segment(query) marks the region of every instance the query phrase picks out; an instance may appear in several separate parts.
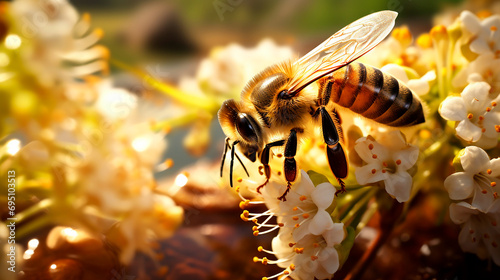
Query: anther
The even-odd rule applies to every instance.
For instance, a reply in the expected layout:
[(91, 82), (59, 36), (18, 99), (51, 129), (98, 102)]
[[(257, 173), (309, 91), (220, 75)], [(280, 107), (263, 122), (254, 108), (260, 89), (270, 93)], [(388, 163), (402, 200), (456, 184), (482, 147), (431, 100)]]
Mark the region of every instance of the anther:
[(304, 250), (304, 248), (294, 248), (294, 252), (298, 254), (302, 254)]
[(385, 161), (383, 163), (382, 161), (382, 165), (385, 167), (388, 167), (388, 165)]
[(496, 186), (496, 182), (492, 182), (490, 183), (491, 187), (495, 187)]
[(290, 273), (290, 272), (286, 270), (282, 272), (284, 273), (282, 274), (289, 275)]
[(258, 247), (258, 252), (262, 252), (263, 251), (263, 247), (261, 246)]
[(295, 266), (294, 264), (290, 264), (289, 268), (290, 268), (291, 271), (294, 271), (296, 267)]
[(316, 248), (320, 247), (319, 246), (319, 244), (317, 243), (313, 243), (313, 247)]
[(256, 256), (253, 257), (253, 262), (257, 263), (258, 261), (259, 263), (259, 258)]
[(495, 131), (500, 133), (500, 125), (495, 125)]
[(280, 227), (284, 227), (284, 223), (278, 223), (279, 228)]
[(260, 235), (259, 234), (259, 231), (257, 230), (255, 231), (253, 231), (253, 235), (256, 236)]
[(310, 215), (307, 213), (305, 213), (302, 215), (304, 219), (307, 219)]
[(376, 172), (376, 169), (372, 169), (371, 172), (373, 174), (377, 173)]
[(403, 162), (399, 159), (397, 161), (396, 159), (396, 164), (399, 165)]
[(471, 113), (470, 112), (467, 116), (467, 117), (469, 120), (473, 118), (473, 114)]
[(292, 218), (295, 222), (296, 221), (299, 219), (297, 216), (293, 216)]
[(492, 26), (491, 25), (490, 30), (494, 32), (497, 31), (497, 27), (496, 26)]
[(373, 154), (372, 157), (373, 159), (377, 159), (377, 155), (375, 154)]
[(490, 175), (492, 174), (492, 170), (491, 169), (487, 169), (487, 174)]
[(490, 112), (491, 110), (490, 106), (489, 108), (488, 106), (486, 109), (486, 112)]
[(382, 173), (386, 173), (386, 170), (384, 169), (381, 170)]
[(481, 192), (484, 194), (487, 194), (487, 190), (485, 189), (484, 188)]
[(307, 199), (308, 198), (304, 195), (300, 196), (299, 200), (300, 198), (300, 201), (303, 201)]
[(301, 225), (297, 223), (296, 225), (295, 223), (295, 228), (301, 227), (299, 226)]
[(494, 101), (492, 101), (491, 104), (492, 107), (494, 107), (498, 104)]
[(268, 259), (265, 257), (263, 257), (262, 260), (262, 264), (267, 265), (268, 263)]
[(368, 146), (368, 147), (371, 151), (374, 147), (374, 145), (370, 143)]
[(240, 177), (238, 179), (237, 177), (237, 182), (241, 183), (243, 179)]
[(480, 115), (482, 116), (479, 116), (478, 120), (479, 118), (479, 121), (483, 121), (484, 120), (484, 116)]
[(311, 256), (311, 260), (314, 261), (318, 259), (318, 257), (316, 256)]
[(258, 227), (257, 226), (253, 226), (252, 229), (252, 231), (258, 231)]
[(296, 243), (290, 243), (288, 244), (290, 248), (291, 247), (295, 246)]
[(494, 192), (493, 195), (495, 199), (498, 198), (498, 193), (496, 192)]
[(298, 209), (298, 207), (293, 207), (292, 209), (293, 211), (297, 211)]

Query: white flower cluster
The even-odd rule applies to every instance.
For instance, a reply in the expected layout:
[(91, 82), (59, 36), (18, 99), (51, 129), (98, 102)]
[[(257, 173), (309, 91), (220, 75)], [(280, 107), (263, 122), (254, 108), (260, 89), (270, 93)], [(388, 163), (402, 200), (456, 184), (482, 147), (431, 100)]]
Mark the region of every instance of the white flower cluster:
[[(288, 275), (296, 279), (329, 279), (339, 269), (340, 263), (338, 248), (346, 235), (343, 223), (335, 222), (327, 209), (334, 204), (336, 188), (327, 182), (315, 186), (305, 171), (301, 171), (300, 177), (287, 195), (287, 201), (281, 201), (276, 198), (282, 194), (287, 184), (270, 183), (263, 189), (262, 197), (269, 210), (263, 213), (252, 214), (245, 210), (242, 215), (242, 219), (255, 222), (254, 235), (262, 234), (279, 229), (279, 234), (272, 240), (272, 250), (266, 250), (259, 246), (259, 250), (274, 255), (279, 259), (273, 261), (266, 258), (254, 258), (254, 261), (266, 264), (275, 264), (285, 269), (280, 274), (264, 278), (270, 279), (284, 275)], [(270, 225), (269, 221), (272, 216), (277, 216), (277, 225)], [(259, 223), (257, 219), (263, 217), (267, 217), (263, 223)], [(270, 230), (260, 232), (259, 229), (271, 227)], [(244, 200), (243, 205), (250, 203), (248, 200)]]
[(500, 50), (500, 15), (493, 15), (481, 21), (477, 16), (470, 12), (466, 11), (461, 13), (460, 20), (463, 34), (463, 39), (472, 53), (467, 57), (472, 60), (465, 65), (453, 79), (453, 87), (464, 89), (459, 96), (448, 96), (440, 105), (439, 112), (444, 119), (456, 122), (456, 135), (467, 143), (487, 149), (497, 146), (500, 130), (500, 111), (497, 105), (500, 100), (500, 69), (497, 67), (500, 61), (498, 57)]
[(462, 225), (462, 229), (459, 236), (459, 244), (464, 251), (474, 253), (483, 259), (491, 257), (496, 264), (500, 266), (500, 198), (498, 197), (497, 184), (500, 184), (500, 158), (490, 159), (487, 153), (481, 148), (474, 146), (468, 146), (458, 156), (463, 171), (454, 173), (446, 178), (444, 185), (449, 193), (450, 198), (461, 202), (451, 204), (450, 209), (450, 215), (453, 222)]

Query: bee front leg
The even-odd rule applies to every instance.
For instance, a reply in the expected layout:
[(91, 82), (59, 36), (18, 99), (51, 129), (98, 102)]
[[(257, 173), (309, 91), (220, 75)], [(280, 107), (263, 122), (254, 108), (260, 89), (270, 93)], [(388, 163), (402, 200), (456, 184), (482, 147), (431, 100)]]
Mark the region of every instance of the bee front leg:
[(297, 129), (291, 129), (290, 134), (286, 143), (284, 153), (285, 160), (284, 161), (284, 170), (285, 178), (287, 182), (287, 188), (285, 191), (278, 199), (282, 201), (286, 201), (286, 196), (290, 190), (292, 181), (295, 181), (297, 174), (297, 164), (294, 158), (296, 154), (297, 148)]
[(337, 117), (337, 113), (338, 112), (334, 111), (335, 122), (325, 108), (321, 107), (320, 109), (322, 121), (322, 127), (323, 137), (325, 142), (327, 146), (326, 149), (327, 157), (329, 164), (330, 168), (337, 179), (339, 183), (341, 188), (336, 194), (345, 192), (345, 185), (342, 179), (346, 178), (348, 173), (348, 165), (345, 153), (340, 142), (339, 131), (342, 131), (336, 125), (340, 125)]
[(263, 165), (264, 169), (264, 173), (266, 177), (266, 181), (261, 185), (257, 188), (257, 191), (260, 195), (260, 189), (266, 185), (268, 183), (271, 176), (271, 169), (269, 165), (270, 151), (271, 148), (277, 146), (283, 146), (285, 142), (285, 140), (280, 140), (270, 143), (266, 144), (266, 145), (261, 154), (260, 159), (260, 160)]

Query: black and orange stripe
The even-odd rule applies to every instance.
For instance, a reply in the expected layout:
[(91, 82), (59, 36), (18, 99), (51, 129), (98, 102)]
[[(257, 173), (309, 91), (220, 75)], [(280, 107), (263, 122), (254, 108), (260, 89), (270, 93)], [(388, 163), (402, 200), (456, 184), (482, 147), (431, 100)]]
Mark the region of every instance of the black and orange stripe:
[(327, 105), (330, 101), (348, 109), (365, 117), (386, 125), (396, 127), (416, 125), (425, 121), (422, 105), (417, 97), (413, 94), (409, 88), (391, 76), (374, 67), (358, 63), (352, 63), (319, 80), (319, 93), (318, 100), (321, 105)]

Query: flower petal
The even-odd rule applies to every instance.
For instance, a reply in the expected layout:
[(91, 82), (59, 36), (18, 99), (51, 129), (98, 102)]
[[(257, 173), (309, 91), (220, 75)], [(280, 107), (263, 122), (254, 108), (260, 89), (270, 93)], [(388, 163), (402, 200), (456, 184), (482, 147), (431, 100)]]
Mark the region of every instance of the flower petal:
[(447, 120), (456, 121), (464, 120), (466, 118), (467, 112), (466, 108), (465, 107), (463, 99), (461, 97), (451, 96), (452, 97), (448, 97), (440, 104), (439, 111), (440, 115), (445, 119)]
[(418, 158), (419, 152), (419, 151), (418, 147), (414, 146), (409, 146), (408, 148), (398, 151), (393, 154), (393, 158), (394, 162), (398, 162), (399, 159), (401, 163), (397, 166), (398, 170), (406, 171), (407, 170), (414, 166)]
[(471, 196), (473, 191), (474, 182), (473, 177), (469, 174), (462, 172), (459, 172), (452, 174), (445, 179), (444, 184), (445, 189), (448, 191), (451, 200), (462, 200), (467, 198)]
[(323, 233), (323, 238), (324, 238), (326, 242), (328, 247), (331, 247), (335, 245), (339, 244), (343, 241), (345, 237), (345, 233), (344, 224), (342, 223), (334, 223), (334, 224), (331, 229)]
[(312, 193), (311, 196), (313, 201), (319, 209), (323, 210), (327, 208), (332, 204), (336, 190), (334, 186), (332, 184), (328, 183), (324, 182), (326, 183), (319, 184)]
[(471, 215), (475, 215), (480, 212), (479, 211), (468, 203), (464, 202), (460, 202), (458, 203), (452, 203), (449, 208), (451, 221), (452, 220), (455, 224), (462, 224), (468, 221), (471, 217)]
[(491, 51), (490, 46), (489, 46), (487, 41), (481, 38), (476, 38), (470, 45), (470, 49), (475, 53), (479, 54), (483, 54)]
[(360, 185), (366, 185), (372, 183), (378, 182), (386, 179), (388, 175), (386, 174), (388, 173), (381, 173), (382, 167), (380, 164), (376, 163), (372, 163), (361, 167), (356, 168), (355, 172), (355, 176), (357, 181)]
[(477, 141), (481, 138), (482, 134), (482, 129), (472, 123), (467, 119), (463, 119), (465, 120), (460, 121), (456, 128), (456, 133), (458, 136), (466, 141), (471, 142), (475, 142)]
[(318, 255), (318, 260), (323, 267), (328, 273), (333, 274), (338, 270), (339, 266), (339, 257), (338, 253), (336, 249), (331, 247), (327, 247), (327, 248), (322, 249)]
[(478, 147), (474, 146), (468, 146), (463, 150), (463, 154), (460, 157), (461, 164), (465, 172), (471, 175), (479, 173), (486, 170), (490, 163), (489, 155), (482, 149)]
[(320, 235), (327, 230), (331, 229), (334, 225), (334, 224), (330, 215), (325, 211), (318, 211), (314, 216), (310, 222), (308, 226), (309, 232), (315, 235)]
[(488, 83), (484, 82), (478, 82), (476, 83), (471, 83), (462, 91), (461, 95), (463, 99), (466, 108), (469, 113), (473, 113), (484, 112), (486, 108), (489, 104), (486, 103), (490, 101), (488, 94), (491, 87)]
[(301, 177), (300, 182), (297, 186), (295, 190), (298, 194), (303, 195), (309, 196), (315, 189), (314, 185), (309, 176), (304, 170), (301, 170)]
[(492, 172), (489, 175), (493, 177), (499, 177), (500, 175), (500, 158), (493, 158), (495, 159), (491, 159), (489, 164), (489, 168)]
[(460, 18), (461, 22), (465, 29), (474, 34), (478, 34), (480, 31), (482, 27), (481, 28), (481, 23), (478, 17), (471, 12), (469, 11), (464, 11), (460, 14)]
[(412, 177), (406, 172), (397, 172), (394, 174), (389, 175), (387, 179), (384, 181), (386, 190), (391, 196), (395, 197), (398, 202), (405, 202), (409, 200), (411, 192), (412, 182)]
[(494, 196), (492, 187), (488, 184), (475, 181), (477, 182), (474, 185), (474, 195), (473, 199), (471, 203), (472, 206), (483, 212), (487, 212), (493, 203), (495, 199), (495, 196)]

